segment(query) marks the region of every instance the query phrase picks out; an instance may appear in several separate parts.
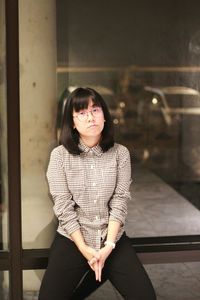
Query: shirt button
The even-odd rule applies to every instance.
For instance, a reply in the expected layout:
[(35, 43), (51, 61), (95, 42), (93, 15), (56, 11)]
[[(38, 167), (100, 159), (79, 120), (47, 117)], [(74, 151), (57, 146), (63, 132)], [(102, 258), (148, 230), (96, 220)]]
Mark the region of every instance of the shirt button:
[(91, 169), (94, 169), (94, 165), (91, 165)]
[(94, 186), (97, 184), (94, 182), (91, 184)]
[(98, 201), (95, 199), (94, 202), (95, 203)]
[(101, 230), (98, 230), (98, 234), (101, 234)]
[(96, 216), (96, 220), (99, 220), (99, 216)]

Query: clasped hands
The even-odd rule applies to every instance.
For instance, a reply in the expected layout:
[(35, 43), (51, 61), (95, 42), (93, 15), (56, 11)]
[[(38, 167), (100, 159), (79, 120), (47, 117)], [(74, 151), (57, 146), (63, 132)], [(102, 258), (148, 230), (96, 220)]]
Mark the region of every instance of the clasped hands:
[(95, 277), (100, 283), (101, 281), (102, 269), (103, 269), (105, 262), (108, 256), (109, 256), (113, 249), (112, 248), (110, 245), (106, 245), (103, 247), (98, 251), (86, 245), (85, 245), (84, 249), (81, 251), (82, 253), (88, 261), (88, 263), (93, 271), (95, 272)]

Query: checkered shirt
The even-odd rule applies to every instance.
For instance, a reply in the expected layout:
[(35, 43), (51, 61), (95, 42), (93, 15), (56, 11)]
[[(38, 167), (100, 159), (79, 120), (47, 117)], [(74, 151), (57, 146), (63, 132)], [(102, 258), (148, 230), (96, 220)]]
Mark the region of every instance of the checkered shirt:
[(116, 241), (118, 241), (124, 231), (124, 225), (127, 212), (127, 202), (130, 198), (130, 194), (129, 189), (131, 181), (131, 168), (129, 152), (126, 147), (116, 143), (107, 151), (104, 153), (99, 145), (89, 149), (81, 140), (79, 146), (83, 152), (79, 155), (73, 155), (69, 153), (63, 145), (57, 147), (52, 151), (47, 171), (47, 176), (50, 192), (52, 196), (54, 204), (54, 211), (59, 223), (57, 231), (61, 234), (69, 238), (74, 231), (80, 229), (87, 245), (92, 247), (97, 250), (101, 248), (106, 238), (108, 225), (109, 220), (114, 220), (120, 222), (121, 226)]

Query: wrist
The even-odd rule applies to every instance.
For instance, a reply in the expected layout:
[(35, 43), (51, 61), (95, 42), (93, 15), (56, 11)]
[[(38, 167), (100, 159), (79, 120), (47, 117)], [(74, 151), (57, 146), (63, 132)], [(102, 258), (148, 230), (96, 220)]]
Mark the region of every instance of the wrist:
[(104, 245), (109, 247), (113, 249), (114, 249), (116, 245), (113, 241), (107, 240), (104, 242)]

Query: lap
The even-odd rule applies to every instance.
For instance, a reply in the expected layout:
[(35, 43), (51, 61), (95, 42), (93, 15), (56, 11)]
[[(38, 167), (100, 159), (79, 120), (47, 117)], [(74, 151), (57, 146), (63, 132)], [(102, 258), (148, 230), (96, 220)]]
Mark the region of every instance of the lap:
[(40, 289), (39, 300), (63, 300), (70, 299), (73, 292), (77, 285), (89, 268), (88, 264), (86, 260), (79, 251), (74, 243), (70, 240), (60, 234), (56, 234), (55, 239), (51, 247), (48, 265), (43, 279), (42, 284)]
[(147, 300), (156, 299), (153, 287), (149, 278), (143, 266), (138, 258), (136, 253), (130, 242), (129, 238), (124, 234), (117, 244), (115, 249), (107, 260), (105, 266), (106, 273), (108, 274), (108, 278), (120, 293), (125, 299), (134, 299)]
[(102, 271), (102, 283), (97, 282), (94, 276), (93, 271), (90, 270), (77, 290), (72, 299), (84, 299), (97, 289), (100, 285), (108, 279), (109, 279), (114, 286), (125, 299), (138, 300), (155, 300), (156, 298), (154, 290), (150, 280), (143, 266), (139, 260), (135, 251), (131, 244), (129, 238), (124, 234), (121, 239), (117, 242), (116, 247), (111, 254), (107, 259), (104, 267)]
[(52, 245), (50, 249), (50, 254), (49, 258), (48, 267), (52, 265), (56, 267), (60, 268), (72, 269), (84, 266), (87, 266), (87, 261), (80, 252), (74, 242), (58, 233), (56, 233), (56, 236)]
[[(90, 269), (86, 260), (79, 251), (74, 243), (65, 237), (57, 234), (51, 248), (48, 266), (42, 282), (40, 293), (39, 300), (62, 300), (71, 299), (72, 294), (84, 275), (85, 278), (77, 291), (75, 299), (83, 299), (82, 296), (87, 296), (101, 285), (97, 282), (96, 282), (94, 274)], [(146, 272), (139, 260), (128, 238), (125, 233), (117, 243), (116, 247), (106, 261), (103, 271), (104, 281), (108, 278), (111, 282), (125, 299), (138, 300), (156, 300), (153, 288)], [(88, 281), (89, 283), (90, 288), (88, 288)], [(91, 271), (87, 273), (88, 269)]]

